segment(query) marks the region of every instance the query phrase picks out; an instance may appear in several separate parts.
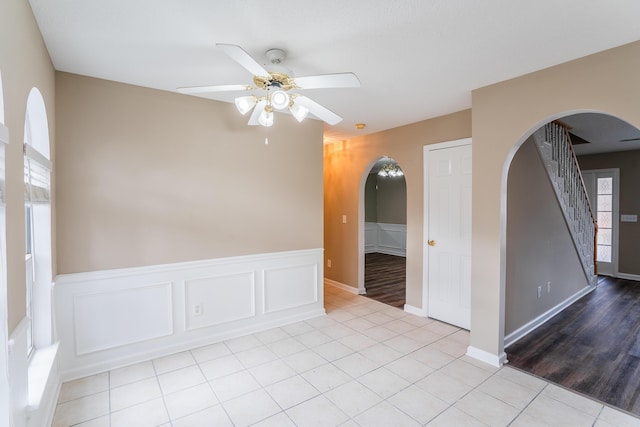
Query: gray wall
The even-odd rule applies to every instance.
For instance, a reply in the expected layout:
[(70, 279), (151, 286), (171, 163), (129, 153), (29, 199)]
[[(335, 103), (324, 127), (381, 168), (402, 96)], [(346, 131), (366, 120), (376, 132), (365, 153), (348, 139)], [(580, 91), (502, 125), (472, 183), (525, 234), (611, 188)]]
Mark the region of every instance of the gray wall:
[[(512, 161), (507, 182), (507, 237), (505, 335), (508, 335), (576, 293), (588, 285), (560, 208), (533, 141), (529, 139), (520, 148)], [(537, 287), (542, 285), (543, 291), (541, 298), (537, 298)], [(551, 282), (551, 291), (547, 292), (547, 282)]]
[(365, 221), (393, 224), (406, 224), (407, 199), (406, 184), (404, 177), (396, 178), (385, 178), (379, 177), (375, 174), (370, 174), (367, 179), (365, 186)]
[(378, 214), (377, 205), (378, 201), (377, 182), (377, 174), (369, 174), (366, 181), (365, 186), (365, 222), (378, 222)]
[[(640, 215), (640, 150), (628, 151), (588, 155), (578, 157), (580, 168), (583, 170), (620, 168), (620, 196), (619, 200), (620, 214), (633, 214)], [(619, 272), (630, 274), (640, 275), (640, 222), (632, 223), (620, 222), (619, 235)]]

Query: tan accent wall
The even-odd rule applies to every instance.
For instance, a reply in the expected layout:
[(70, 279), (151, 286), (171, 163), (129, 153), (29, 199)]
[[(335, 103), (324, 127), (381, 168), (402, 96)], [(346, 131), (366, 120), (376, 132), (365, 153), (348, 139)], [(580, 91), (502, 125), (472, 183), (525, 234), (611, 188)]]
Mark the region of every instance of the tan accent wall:
[(640, 42), (635, 42), (517, 78), (472, 91), (473, 151), (473, 181), (471, 346), (497, 356), (503, 353), (504, 319), (504, 291), (505, 269), (503, 246), (505, 205), (501, 204), (504, 187), (505, 170), (517, 148), (534, 130), (547, 121), (577, 112), (600, 111), (614, 115), (636, 126), (640, 126), (640, 86), (637, 79), (640, 74)]
[[(616, 168), (620, 169), (619, 196), (619, 213), (640, 215), (640, 150), (626, 151), (588, 155), (577, 157), (582, 170)], [(619, 222), (619, 262), (618, 269), (620, 273), (640, 275), (640, 222)]]
[[(589, 285), (585, 275), (560, 206), (542, 161), (532, 138), (529, 138), (518, 150), (511, 163), (508, 177), (507, 196), (506, 286), (505, 297), (505, 335), (508, 335), (561, 303)], [(538, 287), (541, 287), (541, 294), (538, 298)]]
[(272, 129), (246, 125), (248, 117), (240, 115), (232, 104), (58, 72), (56, 76), (57, 129), (59, 143), (57, 147), (58, 273), (70, 273), (323, 247), (322, 122), (310, 119), (300, 124), (289, 115), (277, 114)]
[[(53, 154), (55, 145), (54, 72), (49, 56), (34, 18), (28, 0), (3, 0), (0, 15), (0, 67), (5, 113), (5, 124), (10, 130), (10, 142), (6, 148), (6, 214), (8, 330), (10, 334), (25, 314), (25, 223), (23, 173), (23, 155), (24, 127), (27, 98), (32, 88), (36, 87), (42, 94), (45, 104), (49, 126), (50, 146)], [(52, 244), (55, 248), (55, 228), (52, 224)], [(55, 188), (54, 190), (52, 211), (55, 211)], [(55, 252), (54, 258), (53, 273), (55, 275)]]
[[(332, 260), (332, 268), (325, 268), (325, 276), (330, 279), (357, 288), (358, 284), (358, 221), (360, 192), (371, 167), (378, 158), (386, 155), (397, 161), (405, 174), (407, 195), (407, 303), (416, 307), (422, 307), (423, 214), (423, 146), (430, 144), (471, 137), (471, 110), (464, 111), (353, 139), (325, 145), (324, 152), (325, 214), (325, 266), (327, 258)], [(342, 223), (342, 215), (347, 215), (347, 224)]]

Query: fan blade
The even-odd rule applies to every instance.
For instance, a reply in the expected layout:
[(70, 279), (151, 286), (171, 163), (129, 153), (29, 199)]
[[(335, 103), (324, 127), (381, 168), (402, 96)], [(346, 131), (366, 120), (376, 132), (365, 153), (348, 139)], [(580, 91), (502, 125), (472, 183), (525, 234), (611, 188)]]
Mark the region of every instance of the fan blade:
[(310, 76), (295, 78), (294, 80), (296, 85), (303, 89), (332, 88), (360, 87), (360, 81), (354, 73), (338, 73), (336, 74), (331, 74)]
[(309, 109), (309, 112), (316, 116), (318, 118), (322, 120), (331, 125), (334, 125), (342, 121), (342, 117), (339, 116), (325, 107), (305, 96), (298, 96), (294, 99), (296, 103), (299, 103)]
[(246, 69), (255, 76), (269, 77), (269, 73), (244, 50), (240, 47), (235, 45), (225, 44), (221, 44), (219, 43), (215, 45), (222, 49), (227, 55), (238, 63)]
[(250, 87), (246, 85), (241, 85), (223, 85), (205, 86), (189, 87), (185, 87), (177, 88), (177, 92), (178, 91), (185, 94), (191, 94), (217, 92), (237, 91), (241, 91), (250, 90)]
[(248, 122), (249, 125), (254, 126), (259, 125), (258, 119), (260, 115), (264, 109), (266, 105), (266, 100), (260, 100), (255, 106), (250, 118)]

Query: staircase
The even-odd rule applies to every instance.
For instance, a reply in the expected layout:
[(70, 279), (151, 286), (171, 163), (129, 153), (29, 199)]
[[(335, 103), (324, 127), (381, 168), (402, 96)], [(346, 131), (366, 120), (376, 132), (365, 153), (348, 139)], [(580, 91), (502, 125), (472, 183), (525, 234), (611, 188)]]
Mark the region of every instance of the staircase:
[(540, 154), (562, 210), (587, 279), (591, 286), (597, 286), (597, 275), (595, 259), (595, 253), (597, 226), (596, 220), (588, 199), (585, 187), (567, 128), (555, 122), (551, 122), (537, 130), (533, 136), (537, 148)]

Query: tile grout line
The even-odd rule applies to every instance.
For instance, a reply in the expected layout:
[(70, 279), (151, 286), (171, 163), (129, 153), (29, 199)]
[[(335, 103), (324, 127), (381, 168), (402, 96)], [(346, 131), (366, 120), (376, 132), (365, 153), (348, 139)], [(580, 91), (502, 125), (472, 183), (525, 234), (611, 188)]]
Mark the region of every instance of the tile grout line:
[[(296, 322), (300, 324), (295, 328), (290, 328), (294, 335), (285, 329), (278, 328), (285, 334), (278, 339), (267, 343), (257, 337), (257, 333), (247, 335), (256, 339), (256, 344), (251, 347), (233, 352), (225, 341), (220, 342), (229, 353), (239, 362), (242, 367), (240, 371), (225, 375), (229, 376), (244, 371), (259, 386), (256, 390), (261, 390), (276, 404), (280, 411), (253, 423), (259, 423), (282, 413), (293, 423), (295, 424), (287, 411), (320, 396), (324, 397), (351, 421), (374, 408), (382, 403), (390, 405), (401, 413), (418, 422), (418, 420), (391, 402), (391, 399), (411, 387), (416, 387), (424, 393), (432, 394), (416, 384), (434, 374), (439, 373), (459, 382), (456, 378), (449, 375), (443, 370), (455, 363), (460, 362), (490, 374), (476, 385), (460, 382), (471, 389), (458, 397), (452, 403), (444, 402), (448, 405), (427, 421), (427, 425), (444, 413), (448, 411), (464, 398), (476, 390), (489, 396), (504, 404), (516, 409), (518, 413), (508, 422), (509, 426), (519, 419), (524, 413), (548, 387), (550, 383), (543, 379), (544, 386), (520, 409), (501, 399), (481, 390), (480, 387), (492, 379), (499, 377), (498, 373), (504, 368), (493, 371), (478, 366), (464, 359), (465, 354), (455, 355), (433, 346), (440, 342), (446, 343), (450, 342), (452, 347), (446, 349), (453, 351), (459, 345), (466, 345), (453, 336), (465, 330), (457, 328), (442, 335), (434, 332), (427, 327), (436, 321), (421, 325), (401, 320), (409, 315), (406, 315), (379, 323), (367, 319), (376, 314), (384, 314), (385, 308), (370, 302), (362, 302), (355, 304), (345, 298), (345, 302), (337, 305), (329, 304), (333, 310), (327, 313), (326, 318), (331, 319), (334, 323), (327, 326), (319, 321), (310, 324), (308, 320)], [(380, 400), (376, 403), (352, 416), (344, 411), (325, 395), (327, 393), (353, 381), (369, 390)], [(300, 378), (311, 386), (318, 394), (296, 404), (285, 410), (282, 406), (268, 391), (266, 387), (283, 382), (296, 377)], [(389, 396), (383, 397), (365, 384), (362, 379), (371, 373), (382, 370), (382, 368), (408, 383)], [(331, 388), (323, 392), (307, 379), (303, 375), (322, 366), (331, 366), (341, 372), (346, 374), (349, 379), (344, 383)], [(295, 374), (290, 377), (280, 379), (275, 382), (265, 385), (258, 381), (256, 375), (251, 369), (276, 361), (280, 361), (290, 368)], [(404, 357), (429, 369), (429, 373), (415, 380), (410, 380), (396, 373), (387, 366), (399, 361)], [(361, 375), (354, 376), (334, 363), (353, 355), (357, 355), (371, 362), (375, 367)], [(284, 360), (291, 356), (303, 352), (310, 352), (322, 359), (324, 364), (300, 372)], [(264, 348), (275, 355), (275, 359), (259, 363), (251, 367), (240, 360), (236, 355), (242, 352), (260, 348)], [(200, 362), (195, 358), (194, 349), (186, 350), (218, 402), (212, 405), (181, 417), (186, 417), (219, 404), (222, 408), (227, 418), (233, 423), (229, 413), (213, 387), (212, 383), (205, 374)], [(425, 349), (430, 349), (441, 353), (452, 359), (436, 368), (415, 358), (416, 353)], [(340, 344), (348, 348), (349, 353), (333, 360), (329, 360), (318, 351), (319, 347), (332, 343)], [(391, 359), (382, 358), (383, 362), (372, 360), (366, 356), (366, 350), (381, 344), (390, 350), (397, 351), (398, 355), (393, 354)], [(292, 339), (303, 347), (290, 354), (286, 354), (282, 356), (271, 349), (270, 344)], [(353, 347), (343, 344), (340, 339), (355, 335), (359, 335), (365, 337), (373, 343), (357, 350)], [(153, 359), (149, 361), (153, 369), (155, 381), (160, 391), (164, 407), (168, 420), (167, 424), (173, 426), (175, 420), (172, 420), (168, 410), (167, 401), (159, 380), (159, 374)], [(416, 343), (419, 347), (410, 351), (397, 350), (387, 342), (400, 337), (407, 339)], [(425, 343), (425, 341), (417, 341), (407, 334), (423, 329), (431, 332), (438, 336), (436, 340)], [(113, 403), (111, 398), (112, 384), (112, 372), (107, 370), (108, 402), (108, 420), (111, 425), (113, 412)], [(375, 328), (384, 328), (394, 334), (391, 338), (376, 339), (374, 334), (367, 336), (366, 332)], [(334, 337), (324, 331), (332, 326), (340, 326), (351, 331), (349, 335)], [(372, 326), (361, 330), (350, 327), (346, 323), (359, 319), (369, 322)], [(354, 317), (340, 321), (330, 317), (330, 313), (340, 310), (351, 313)], [(402, 322), (412, 327), (402, 332), (397, 331), (406, 328), (399, 323), (397, 323), (395, 331), (384, 326), (393, 322)], [(585, 415), (590, 415), (578, 408), (561, 400), (553, 399)], [(603, 404), (594, 419), (595, 424), (600, 418), (606, 405)], [(510, 383), (535, 391), (508, 378), (501, 378)], [(345, 310), (345, 307), (356, 307), (358, 314)], [(304, 335), (318, 333), (323, 335), (316, 337), (302, 338)], [(460, 411), (476, 420), (481, 420), (463, 410)], [(330, 340), (317, 345), (318, 339), (322, 340), (326, 338)], [(184, 368), (178, 368), (162, 373), (164, 374), (176, 371)], [(252, 392), (251, 391), (234, 397), (235, 399)], [(217, 356), (210, 360), (218, 359), (225, 356)], [(271, 331), (275, 328), (259, 332)], [(366, 298), (357, 295), (356, 298)], [(361, 326), (367, 326), (362, 321)], [(307, 327), (312, 329), (303, 331)]]

